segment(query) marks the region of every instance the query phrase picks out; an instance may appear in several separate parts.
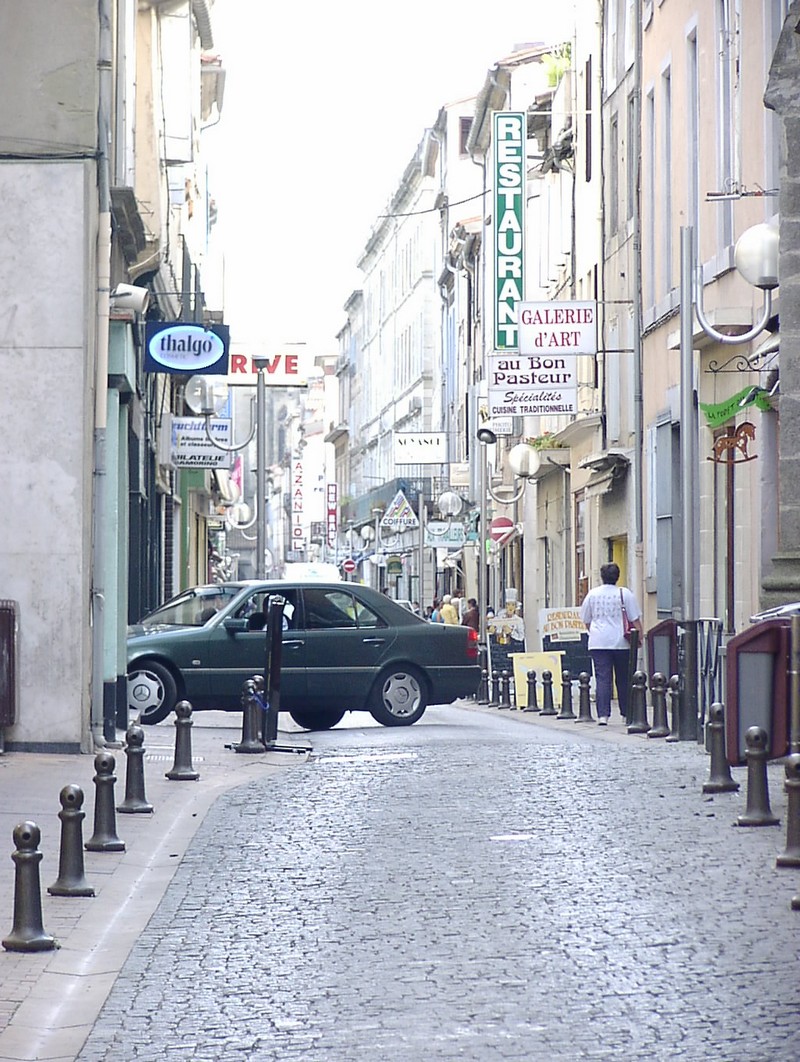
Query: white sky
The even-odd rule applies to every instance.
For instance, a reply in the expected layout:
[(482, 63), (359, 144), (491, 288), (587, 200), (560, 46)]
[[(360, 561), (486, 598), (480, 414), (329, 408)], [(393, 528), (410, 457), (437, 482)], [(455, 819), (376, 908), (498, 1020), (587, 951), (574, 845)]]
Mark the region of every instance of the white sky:
[(225, 316), (234, 341), (255, 340), (269, 349), (304, 341), (316, 352), (336, 353), (336, 335), (346, 320), (342, 306), (359, 283), (357, 261), (376, 218), (394, 191), (424, 132), (444, 103), (478, 94), (489, 68), (518, 44), (564, 39), (572, 13), (573, 0), (508, 0), (495, 4), (473, 0), (407, 0), (396, 7), (365, 0), (296, 0), (278, 5), (259, 0), (217, 0), (213, 10), (214, 42), (227, 73), (222, 121), (208, 136), (213, 153), (210, 182), (220, 213), (213, 240), (225, 250)]

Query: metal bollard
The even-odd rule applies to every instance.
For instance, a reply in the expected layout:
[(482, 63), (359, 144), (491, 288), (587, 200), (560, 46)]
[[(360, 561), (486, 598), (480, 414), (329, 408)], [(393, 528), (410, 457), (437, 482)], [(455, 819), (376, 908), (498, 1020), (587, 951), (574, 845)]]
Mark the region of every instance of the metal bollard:
[(669, 679), (668, 686), (668, 693), (670, 705), (670, 723), (671, 727), (670, 734), (666, 739), (667, 742), (675, 743), (680, 740), (678, 732), (679, 728), (680, 694), (680, 676), (674, 675)]
[(709, 708), (709, 722), (708, 726), (710, 746), (710, 761), (709, 776), (701, 791), (713, 793), (738, 791), (740, 784), (732, 778), (730, 767), (726, 754), (725, 737), (724, 708), (723, 703), (716, 702)]
[(755, 726), (748, 728), (745, 737), (747, 768), (747, 802), (745, 814), (737, 818), (738, 826), (760, 826), (777, 825), (780, 820), (774, 816), (771, 810), (768, 791), (767, 766), (768, 753), (767, 748), (768, 737), (766, 731), (762, 728)]
[(175, 723), (176, 732), (175, 753), (173, 767), (164, 776), (171, 780), (199, 780), (199, 772), (193, 769), (192, 758), (191, 729), (193, 725), (192, 718), (192, 707), (189, 701), (184, 700), (177, 703), (175, 707), (176, 718)]
[(114, 802), (113, 790), (116, 779), (114, 774), (115, 762), (114, 756), (107, 752), (99, 752), (94, 759), (95, 773), (94, 782), (96, 789), (94, 815), (94, 831), (92, 837), (83, 845), (87, 851), (105, 852), (126, 850), (124, 842), (118, 838), (116, 831), (116, 814)]
[(543, 707), (540, 714), (542, 717), (547, 716), (556, 716), (557, 714), (553, 701), (553, 679), (552, 674), (548, 669), (542, 672), (543, 700)]
[(499, 673), (496, 671), (490, 671), (489, 677), (490, 685), (490, 698), (488, 702), (488, 707), (498, 707), (500, 702), (499, 695)]
[(561, 709), (556, 718), (560, 720), (573, 720), (576, 718), (572, 707), (572, 696), (571, 673), (567, 670), (562, 670), (562, 696)]
[(482, 706), (488, 706), (489, 702), (489, 673), (484, 667), (481, 671), (481, 676), (477, 696), (477, 703)]
[(140, 726), (133, 724), (127, 729), (125, 750), (126, 760), (126, 776), (125, 799), (116, 809), (121, 813), (152, 813), (154, 807), (147, 802), (145, 794), (144, 771), (144, 731)]
[(243, 717), (242, 737), (240, 743), (233, 746), (235, 753), (262, 753), (266, 751), (265, 747), (260, 738), (260, 718), (262, 710), (255, 696), (255, 682), (252, 678), (243, 682), (241, 697)]
[(45, 932), (43, 927), (39, 870), (39, 865), (43, 857), (38, 848), (41, 838), (40, 829), (35, 823), (28, 821), (16, 825), (12, 835), (16, 850), (11, 857), (15, 865), (15, 886), (13, 924), (10, 934), (2, 940), (2, 946), (8, 951), (29, 952), (52, 950), (58, 947), (54, 938)]
[(783, 852), (776, 858), (776, 866), (800, 867), (800, 753), (792, 753), (785, 759), (785, 790), (787, 797), (786, 846)]
[(537, 696), (536, 675), (536, 670), (528, 670), (526, 675), (527, 687), (527, 706), (522, 710), (526, 712), (539, 712), (539, 708)]
[(627, 734), (647, 733), (650, 729), (647, 719), (647, 705), (646, 701), (647, 681), (646, 674), (642, 671), (636, 671), (633, 676), (632, 685), (629, 697), (629, 722), (627, 729)]
[(86, 880), (84, 870), (82, 831), (82, 822), (85, 817), (82, 807), (84, 800), (84, 794), (80, 786), (70, 784), (62, 788), (59, 796), (62, 808), (58, 816), (61, 821), (61, 837), (58, 879), (47, 890), (50, 895), (66, 897), (68, 896), (91, 897), (95, 895), (95, 891)]
[(653, 712), (653, 721), (652, 726), (647, 732), (647, 738), (664, 738), (670, 735), (670, 730), (667, 719), (667, 709), (666, 700), (667, 680), (664, 674), (657, 672), (652, 675), (650, 683), (651, 697)]
[(499, 699), (496, 707), (500, 710), (510, 709), (512, 706), (510, 701), (509, 688), (510, 675), (508, 671), (504, 671), (500, 673), (499, 682)]
[(590, 687), (591, 677), (589, 673), (584, 671), (580, 673), (578, 677), (579, 693), (579, 713), (576, 722), (594, 722), (591, 710), (590, 695)]

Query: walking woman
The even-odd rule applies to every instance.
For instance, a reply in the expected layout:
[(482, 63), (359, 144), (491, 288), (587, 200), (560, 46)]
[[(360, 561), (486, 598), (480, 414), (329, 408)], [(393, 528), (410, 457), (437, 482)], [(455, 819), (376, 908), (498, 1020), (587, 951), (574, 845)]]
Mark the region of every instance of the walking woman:
[(602, 584), (589, 591), (581, 606), (581, 618), (589, 630), (588, 647), (592, 660), (595, 678), (596, 705), (599, 725), (607, 725), (611, 712), (612, 675), (616, 684), (620, 713), (624, 721), (627, 717), (628, 691), (629, 646), (625, 633), (623, 618), (625, 612), (631, 626), (637, 630), (641, 641), (642, 629), (640, 608), (632, 591), (626, 587), (617, 587), (620, 571), (619, 566), (614, 562), (603, 565), (600, 569)]

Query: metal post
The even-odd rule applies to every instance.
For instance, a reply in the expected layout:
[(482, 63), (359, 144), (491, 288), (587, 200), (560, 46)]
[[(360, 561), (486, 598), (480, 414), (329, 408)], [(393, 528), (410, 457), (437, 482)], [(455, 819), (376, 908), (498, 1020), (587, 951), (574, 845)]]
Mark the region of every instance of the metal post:
[[(478, 451), (480, 464), (479, 473), (479, 514), (477, 547), (478, 551), (477, 564), (478, 581), (477, 596), (479, 612), (479, 644), (484, 647), (488, 646), (487, 633), (487, 619), (486, 614), (488, 605), (487, 594), (486, 544), (487, 534), (487, 458), (484, 446), (479, 444)], [(487, 652), (487, 668), (490, 668)]]
[(257, 453), (256, 457), (257, 473), (256, 504), (257, 508), (256, 531), (256, 578), (261, 579), (266, 578), (265, 556), (266, 552), (266, 532), (267, 510), (266, 485), (266, 398), (264, 368), (259, 365), (257, 372)]
[[(423, 613), (425, 602), (425, 544), (426, 524), (427, 516), (423, 483), (423, 487), (418, 496), (419, 500), (418, 505), (419, 537), (419, 568), (418, 591), (418, 600), (421, 616)], [(413, 591), (411, 595), (413, 600)]]
[(795, 754), (800, 752), (800, 616), (795, 615), (791, 617), (790, 640), (790, 668), (789, 672), (790, 686), (790, 719), (789, 752)]
[(682, 522), (683, 535), (682, 550), (683, 569), (682, 624), (684, 631), (684, 685), (680, 708), (678, 736), (680, 740), (697, 740), (698, 694), (698, 651), (696, 615), (696, 574), (697, 570), (696, 537), (698, 499), (696, 490), (697, 458), (694, 399), (693, 300), (693, 227), (684, 225), (681, 229), (680, 353), (681, 360), (680, 389), (681, 428), (680, 435)]

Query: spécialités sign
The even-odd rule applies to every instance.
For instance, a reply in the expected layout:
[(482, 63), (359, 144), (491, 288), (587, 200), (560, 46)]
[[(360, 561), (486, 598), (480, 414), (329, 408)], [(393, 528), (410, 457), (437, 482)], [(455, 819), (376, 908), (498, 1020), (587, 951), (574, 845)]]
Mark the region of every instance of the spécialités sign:
[(490, 417), (577, 413), (577, 362), (575, 357), (548, 357), (537, 355), (523, 355), (495, 352), (487, 357), (488, 409)]

